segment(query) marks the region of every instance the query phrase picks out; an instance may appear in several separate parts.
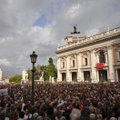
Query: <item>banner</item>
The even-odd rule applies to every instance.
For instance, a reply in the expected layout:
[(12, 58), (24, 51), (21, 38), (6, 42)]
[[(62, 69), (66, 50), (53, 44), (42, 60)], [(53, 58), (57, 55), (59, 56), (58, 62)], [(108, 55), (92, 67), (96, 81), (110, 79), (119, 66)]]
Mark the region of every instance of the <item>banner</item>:
[(103, 69), (105, 66), (105, 64), (103, 63), (97, 63), (96, 66), (98, 69)]
[(4, 95), (8, 95), (8, 88), (4, 88), (6, 89), (0, 89), (0, 95), (3, 94)]

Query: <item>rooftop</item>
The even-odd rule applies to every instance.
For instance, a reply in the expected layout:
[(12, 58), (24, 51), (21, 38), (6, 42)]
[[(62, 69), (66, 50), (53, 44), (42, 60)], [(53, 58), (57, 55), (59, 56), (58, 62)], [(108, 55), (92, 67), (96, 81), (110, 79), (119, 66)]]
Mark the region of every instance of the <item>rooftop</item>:
[(100, 40), (108, 38), (112, 36), (120, 35), (120, 27), (115, 28), (110, 30), (105, 31), (101, 33), (90, 36), (89, 37), (81, 35), (79, 31), (79, 34), (78, 32), (76, 33), (74, 32), (69, 35), (65, 38), (66, 44), (62, 46), (59, 46), (57, 49), (57, 53), (61, 52), (72, 47), (72, 48), (76, 46), (81, 46), (87, 44), (89, 44), (91, 42), (100, 41)]

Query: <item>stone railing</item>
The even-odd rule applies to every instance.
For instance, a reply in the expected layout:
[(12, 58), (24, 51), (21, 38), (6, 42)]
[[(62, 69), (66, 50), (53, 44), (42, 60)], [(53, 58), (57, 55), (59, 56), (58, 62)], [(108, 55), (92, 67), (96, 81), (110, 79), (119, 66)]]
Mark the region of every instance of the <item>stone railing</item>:
[(91, 40), (95, 40), (98, 39), (109, 36), (114, 35), (116, 33), (120, 32), (120, 27), (113, 29), (103, 32), (99, 34), (93, 35), (89, 37), (87, 37), (87, 38), (82, 40), (78, 40), (77, 42), (70, 44), (68, 44), (61, 46), (58, 47), (57, 50), (60, 50), (73, 46), (83, 43), (85, 43)]

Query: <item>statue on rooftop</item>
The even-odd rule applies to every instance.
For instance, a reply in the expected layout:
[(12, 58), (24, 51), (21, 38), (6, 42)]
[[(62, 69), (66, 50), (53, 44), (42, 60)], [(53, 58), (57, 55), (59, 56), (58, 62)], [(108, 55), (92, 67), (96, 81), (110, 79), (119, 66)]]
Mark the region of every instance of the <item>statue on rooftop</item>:
[(75, 26), (73, 26), (74, 30), (74, 33), (77, 33), (77, 27)]
[(70, 33), (73, 34), (80, 34), (80, 32), (77, 32), (77, 27), (75, 27), (78, 25), (73, 26), (74, 31)]

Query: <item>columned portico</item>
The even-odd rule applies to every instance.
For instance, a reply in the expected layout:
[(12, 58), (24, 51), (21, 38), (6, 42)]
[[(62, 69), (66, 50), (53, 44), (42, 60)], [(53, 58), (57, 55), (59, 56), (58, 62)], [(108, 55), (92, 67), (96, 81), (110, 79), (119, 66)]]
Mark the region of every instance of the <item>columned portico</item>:
[(113, 62), (113, 53), (112, 46), (109, 46), (108, 49), (108, 59), (109, 73), (109, 78), (110, 82), (114, 82), (115, 81), (114, 77), (114, 73)]
[(58, 58), (57, 61), (57, 70), (58, 68), (57, 73), (57, 81), (60, 82), (62, 81), (62, 76), (60, 70), (61, 69), (60, 66), (60, 58)]
[(66, 81), (68, 82), (72, 82), (72, 79), (70, 71), (70, 56), (67, 56), (66, 60), (67, 62), (67, 76)]
[[(99, 82), (99, 79), (97, 78), (97, 74), (96, 71), (97, 73), (96, 66), (96, 62), (97, 64), (96, 60), (95, 51), (93, 49), (91, 52), (91, 63), (92, 73), (91, 78), (91, 82)], [(92, 62), (93, 61), (95, 62)]]
[(115, 71), (115, 76), (116, 82), (119, 82), (118, 77), (118, 73), (116, 68)]
[[(120, 83), (120, 27), (110, 30), (109, 32), (107, 31), (102, 33), (87, 37), (88, 36), (83, 35), (82, 36), (80, 32), (74, 32), (64, 38), (66, 43), (65, 45), (58, 48), (56, 54), (57, 52), (58, 57), (57, 66), (58, 80), (57, 78), (58, 83), (60, 81), (73, 82), (71, 81), (84, 82), (90, 82), (94, 83), (103, 82), (112, 82), (119, 81)], [(62, 64), (62, 68), (61, 66)]]
[(78, 57), (78, 71), (77, 78), (78, 82), (81, 82), (83, 80), (82, 76), (81, 65), (82, 67), (81, 63), (82, 59), (81, 58), (81, 53), (79, 53), (77, 59)]

